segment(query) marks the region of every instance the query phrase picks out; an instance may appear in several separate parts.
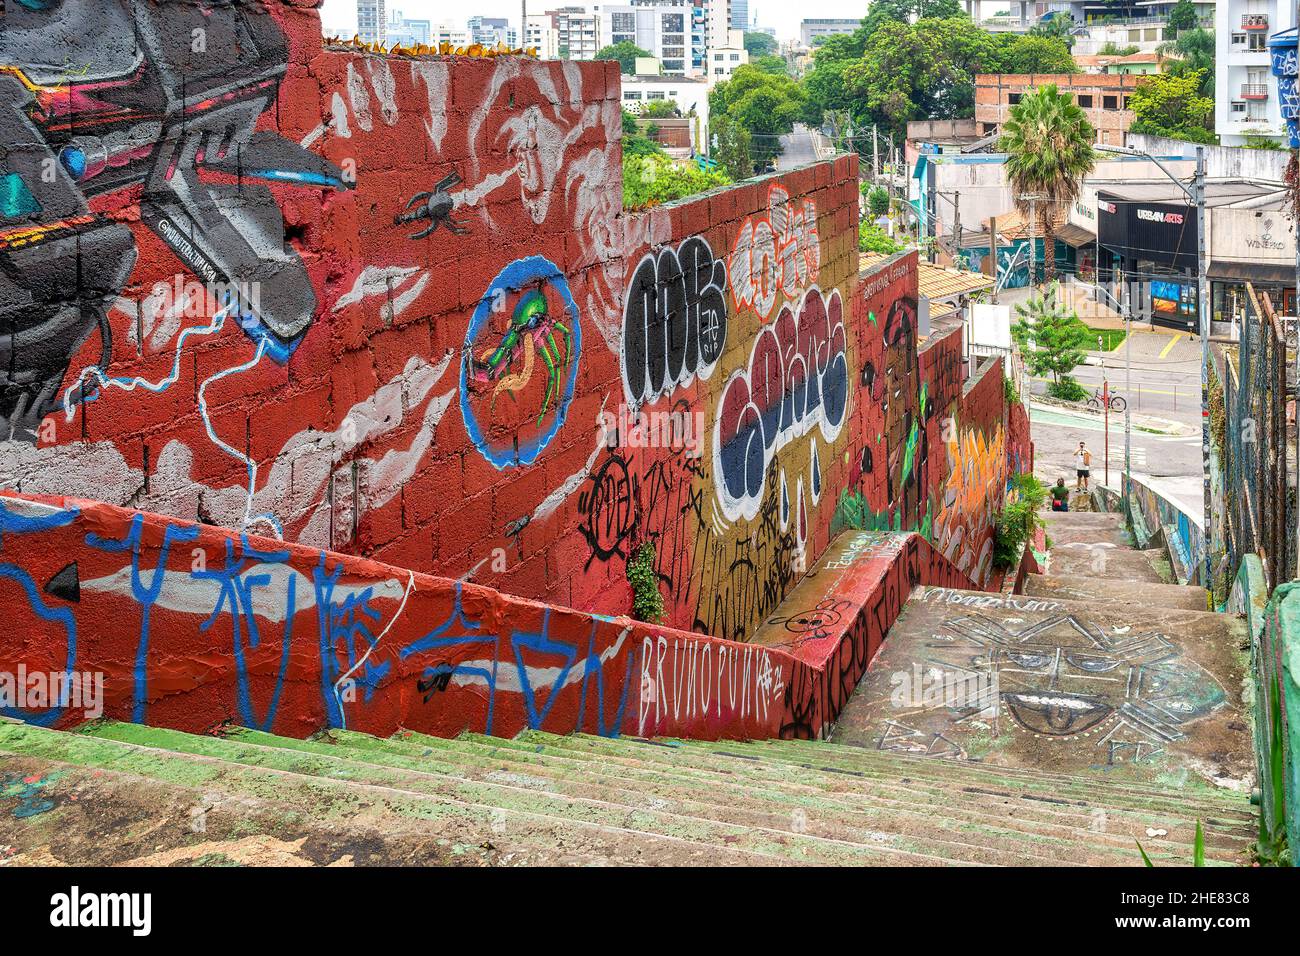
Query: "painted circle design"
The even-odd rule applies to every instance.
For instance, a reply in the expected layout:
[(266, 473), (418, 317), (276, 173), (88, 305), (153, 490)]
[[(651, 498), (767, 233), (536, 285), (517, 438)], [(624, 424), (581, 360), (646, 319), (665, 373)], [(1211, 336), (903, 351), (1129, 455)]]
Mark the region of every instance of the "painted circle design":
[[(460, 380), (460, 405), (467, 434), (480, 453), (498, 469), (519, 465), (531, 465), (556, 435), (566, 419), (575, 388), (581, 349), (581, 325), (579, 311), (566, 279), (556, 265), (543, 256), (530, 256), (508, 264), (488, 286), (469, 323), (462, 352)], [(525, 438), (515, 435), (519, 445), (493, 442), (488, 436), (471, 399), (471, 377), (475, 362), (473, 349), (482, 345), (477, 341), (488, 327), (495, 305), (532, 290), (556, 300), (567, 314), (564, 318), (571, 343), (558, 395), (553, 403), (554, 413), (549, 415), (536, 433)]]

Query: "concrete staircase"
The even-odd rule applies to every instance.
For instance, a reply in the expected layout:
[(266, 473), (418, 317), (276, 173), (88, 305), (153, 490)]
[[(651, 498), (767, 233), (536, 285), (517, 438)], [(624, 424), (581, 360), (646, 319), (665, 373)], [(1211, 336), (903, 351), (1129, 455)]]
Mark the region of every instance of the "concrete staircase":
[(388, 740), (335, 730), (305, 741), (230, 727), (222, 736), (200, 736), (131, 724), (97, 723), (71, 733), (0, 722), (0, 860), (30, 864), (341, 865), (376, 863), (435, 865), (617, 864), (1140, 865), (1135, 838), (1157, 862), (1187, 864), (1196, 820), (1204, 822), (1209, 858), (1218, 863), (1241, 863), (1254, 831), (1253, 817), (1242, 799), (1206, 788), (1186, 793), (1123, 782), (811, 742), (656, 742), (526, 732), (513, 741), (468, 734), (451, 740), (404, 733)]
[(385, 739), (334, 729), (306, 741), (228, 726), (212, 736), (103, 720), (66, 733), (0, 719), (0, 863), (199, 865), (533, 865), (537, 864), (1140, 865), (1137, 840), (1158, 864), (1187, 865), (1198, 820), (1211, 863), (1244, 864), (1255, 837), (1249, 723), (1241, 704), (1245, 635), (1241, 621), (1206, 612), (1202, 591), (1166, 584), (1158, 555), (1129, 548), (1116, 514), (1051, 514), (1052, 549), (1045, 574), (1032, 576), (1021, 596), (936, 587), (916, 588), (838, 721), (832, 741), (716, 742), (563, 736), (527, 731), (513, 740), (470, 734), (447, 740), (404, 731)]

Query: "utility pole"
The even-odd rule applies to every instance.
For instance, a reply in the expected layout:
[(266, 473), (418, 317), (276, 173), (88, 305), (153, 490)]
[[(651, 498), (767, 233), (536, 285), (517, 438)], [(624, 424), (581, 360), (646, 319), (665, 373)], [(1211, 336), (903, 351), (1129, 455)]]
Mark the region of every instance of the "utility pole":
[(873, 160), (872, 169), (874, 183), (878, 185), (880, 177), (879, 157), (878, 152), (877, 125), (873, 123), (872, 128), (872, 140), (873, 144), (872, 151)]
[(1204, 531), (1205, 538), (1203, 578), (1203, 586), (1213, 593), (1212, 566), (1213, 536), (1212, 532), (1213, 512), (1210, 476), (1210, 411), (1209, 402), (1210, 324), (1209, 305), (1206, 286), (1205, 203), (1205, 152), (1203, 146), (1196, 146), (1196, 171), (1193, 191), (1197, 210), (1197, 265), (1198, 287), (1198, 317), (1202, 344), (1201, 387)]
[(1035, 286), (1036, 270), (1036, 255), (1034, 229), (1036, 218), (1036, 208), (1037, 194), (1032, 194), (1026, 197), (1029, 204), (1030, 212), (1027, 232), (1028, 238), (1029, 260), (1029, 285), (1031, 289)]

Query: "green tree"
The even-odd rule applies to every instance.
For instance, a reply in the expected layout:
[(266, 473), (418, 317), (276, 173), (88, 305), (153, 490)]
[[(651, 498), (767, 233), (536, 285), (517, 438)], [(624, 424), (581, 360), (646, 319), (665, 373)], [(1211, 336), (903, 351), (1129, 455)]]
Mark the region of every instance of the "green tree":
[(653, 54), (628, 41), (620, 41), (620, 42), (604, 47), (595, 54), (595, 60), (617, 60), (620, 65), (620, 73), (627, 75), (635, 74), (635, 62), (637, 58), (653, 57)]
[(628, 156), (666, 155), (660, 145), (641, 132), (637, 117), (626, 110), (622, 110), (622, 147), (625, 163)]
[(895, 241), (880, 227), (865, 219), (861, 219), (859, 226), (859, 249), (863, 252), (871, 252), (888, 255), (901, 251), (904, 247)]
[(1022, 35), (1005, 33), (997, 35), (999, 46), (996, 61), (988, 65), (989, 71), (1008, 73), (1070, 74), (1080, 71), (1065, 40), (1059, 37), (1040, 35)]
[(680, 109), (675, 100), (649, 100), (642, 105), (640, 114), (641, 118), (673, 118), (680, 117)]
[(1201, 94), (1202, 76), (1200, 70), (1184, 74), (1154, 74), (1141, 78), (1135, 88), (1130, 100), (1135, 116), (1132, 131), (1203, 143), (1214, 143), (1213, 122), (1214, 100)]
[(890, 207), (890, 197), (888, 191), (881, 187), (873, 186), (866, 193), (867, 205), (872, 216), (879, 217), (887, 214)]
[(1169, 11), (1167, 18), (1167, 30), (1169, 34), (1176, 38), (1181, 31), (1193, 29), (1198, 27), (1199, 21), (1194, 4), (1189, 0), (1178, 0)]
[(788, 67), (785, 59), (779, 56), (769, 55), (762, 55), (750, 59), (750, 65), (764, 72), (776, 75), (788, 75)]
[(918, 20), (929, 19), (968, 18), (958, 0), (872, 0), (869, 6), (867, 15), (863, 21), (863, 27), (868, 36), (884, 23), (908, 23), (914, 18)]
[(1070, 373), (1085, 361), (1085, 350), (1092, 340), (1092, 332), (1076, 313), (1066, 309), (1059, 299), (1059, 286), (1054, 282), (1044, 295), (1034, 295), (1026, 302), (1016, 306), (1017, 320), (1011, 327), (1012, 338), (1018, 345), (1029, 373), (1036, 376), (1051, 374), (1053, 380), (1049, 391), (1058, 397), (1076, 397), (1081, 388)]
[(748, 131), (725, 117), (715, 118), (712, 123), (712, 148), (710, 154), (712, 158), (720, 164), (731, 180), (738, 181), (754, 176), (754, 166), (752, 156), (752, 139)]
[(780, 137), (791, 132), (796, 121), (800, 119), (806, 104), (806, 95), (801, 84), (789, 77), (770, 74), (747, 64), (735, 70), (730, 79), (716, 85), (709, 95), (710, 119), (725, 118), (748, 131), (753, 140), (751, 153), (757, 167), (765, 167), (782, 151)]
[(682, 164), (676, 163), (662, 153), (630, 156), (625, 152), (623, 162), (624, 208), (630, 210), (645, 209), (728, 184), (732, 181), (723, 170), (703, 171), (694, 163)]
[(1075, 21), (1072, 15), (1058, 13), (1035, 24), (1030, 30), (1030, 35), (1035, 37), (1055, 39), (1064, 43), (1067, 48), (1072, 47), (1074, 42), (1073, 30), (1075, 26)]
[(1197, 27), (1182, 31), (1174, 41), (1162, 44), (1159, 48), (1160, 52), (1170, 56), (1163, 66), (1164, 71), (1175, 76), (1183, 76), (1193, 73), (1200, 73), (1199, 94), (1214, 99), (1215, 43), (1212, 31)]
[(766, 33), (753, 31), (746, 31), (744, 35), (743, 43), (752, 60), (758, 57), (774, 54), (778, 47), (777, 39)]
[(1046, 277), (1051, 282), (1055, 277), (1055, 211), (1066, 208), (1078, 196), (1081, 180), (1095, 165), (1095, 131), (1069, 93), (1061, 93), (1053, 83), (1024, 96), (1010, 111), (1010, 116), (1003, 126), (998, 149), (1007, 154), (1006, 173), (1018, 207), (1027, 217), (1030, 212), (1029, 196), (1037, 196), (1036, 206), (1041, 217)]

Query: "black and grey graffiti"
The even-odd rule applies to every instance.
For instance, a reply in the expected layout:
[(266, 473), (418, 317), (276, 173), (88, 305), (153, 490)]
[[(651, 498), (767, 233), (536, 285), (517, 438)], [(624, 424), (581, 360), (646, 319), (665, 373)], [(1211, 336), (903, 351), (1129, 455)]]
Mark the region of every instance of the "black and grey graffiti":
[[(262, 5), (234, 0), (134, 2), (130, 0), (26, 0), (6, 6), (0, 41), (0, 226), (0, 438), (28, 438), (52, 407), (72, 357), (96, 331), (102, 338), (101, 365), (112, 356), (107, 311), (126, 286), (136, 261), (136, 247), (130, 228), (103, 210), (138, 204), (139, 218), (202, 281), (230, 290), (257, 289), (257, 295), (229, 295), (222, 308), (275, 360), (285, 362), (312, 322), (317, 300), (301, 260), (286, 237), (284, 220), (267, 182), (328, 189), (349, 188), (341, 169), (271, 131), (254, 129), (260, 116), (273, 105), (288, 61), (287, 41), (274, 19)], [(234, 182), (211, 182), (211, 172)]]
[(677, 387), (689, 384), (697, 375), (707, 379), (722, 352), (726, 340), (727, 317), (724, 293), (726, 286), (726, 265), (715, 257), (707, 241), (697, 236), (683, 241), (675, 251), (670, 247), (645, 255), (635, 271), (626, 296), (623, 332), (622, 369), (626, 396), (633, 407), (669, 394)]

